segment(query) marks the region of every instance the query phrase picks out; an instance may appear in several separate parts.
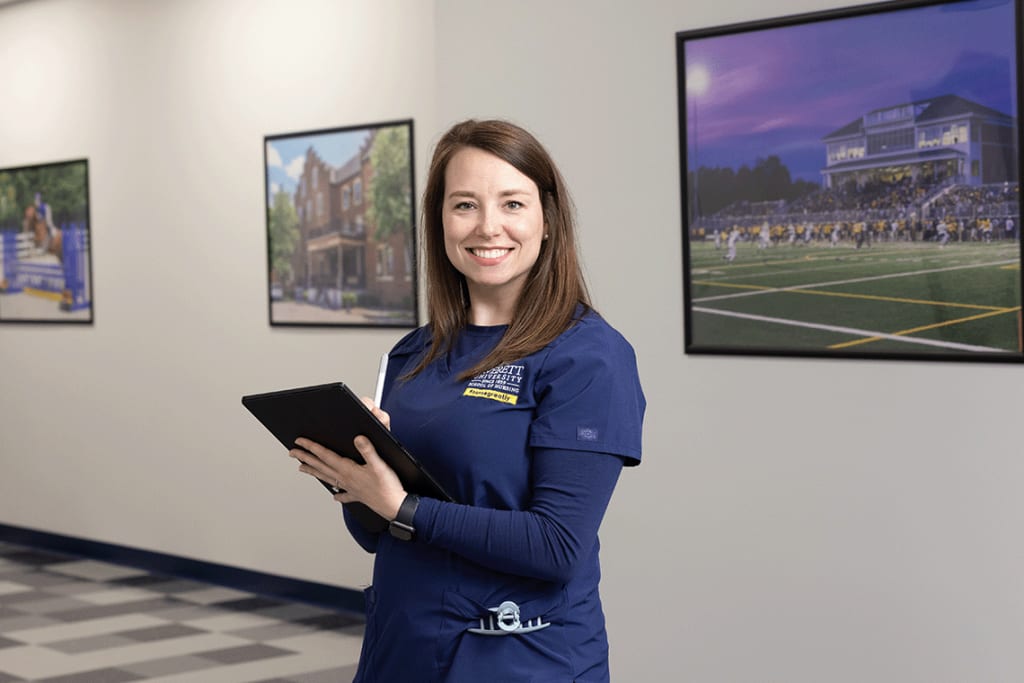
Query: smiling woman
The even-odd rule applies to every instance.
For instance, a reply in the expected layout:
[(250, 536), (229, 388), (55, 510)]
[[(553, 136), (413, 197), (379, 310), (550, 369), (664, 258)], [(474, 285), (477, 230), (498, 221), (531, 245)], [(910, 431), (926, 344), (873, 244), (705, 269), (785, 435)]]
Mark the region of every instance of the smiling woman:
[(623, 466), (639, 464), (644, 401), (632, 346), (591, 308), (577, 255), (572, 207), (563, 180), (542, 145), (525, 130), (504, 121), (464, 121), (448, 131), (435, 148), (422, 207), (430, 324), (407, 335), (391, 351), (378, 416), (458, 503), (408, 495), (366, 439), (356, 439), (365, 467), (304, 441), (303, 470), (347, 490), (335, 498), (343, 503), (362, 502), (393, 523), (388, 532), (370, 533), (346, 510), (346, 526), (363, 549), (376, 554), (372, 586), (366, 590), (367, 626), (356, 683), (401, 681), (465, 683), (487, 680), (608, 682), (608, 645), (599, 592), (598, 529)]
[(470, 323), (480, 325), (506, 324), (511, 320), (526, 279), (537, 260), (544, 237), (544, 218), (537, 186), (530, 178), (500, 158), (477, 148), (467, 147), (456, 153), (448, 164), (445, 181), (447, 192), (443, 206), (444, 237), (446, 254), (452, 265), (465, 277), (471, 300)]

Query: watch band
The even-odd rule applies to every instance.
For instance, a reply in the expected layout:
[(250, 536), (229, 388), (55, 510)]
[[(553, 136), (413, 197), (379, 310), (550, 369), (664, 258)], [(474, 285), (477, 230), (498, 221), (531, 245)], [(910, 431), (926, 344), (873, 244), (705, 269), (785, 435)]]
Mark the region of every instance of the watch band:
[(390, 534), (397, 539), (405, 541), (412, 540), (415, 534), (415, 529), (413, 525), (414, 516), (419, 504), (420, 500), (419, 496), (412, 494), (408, 494), (402, 503), (394, 520), (390, 521), (388, 529)]

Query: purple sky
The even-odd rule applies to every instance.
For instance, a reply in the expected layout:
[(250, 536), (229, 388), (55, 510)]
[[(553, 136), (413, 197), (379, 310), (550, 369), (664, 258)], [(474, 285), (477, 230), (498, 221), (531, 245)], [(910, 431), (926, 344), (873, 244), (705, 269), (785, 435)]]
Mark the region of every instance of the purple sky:
[(694, 118), (697, 123), (697, 163), (701, 166), (753, 166), (757, 158), (778, 155), (794, 177), (818, 183), (826, 152), (821, 138), (872, 110), (944, 94), (955, 94), (1016, 117), (1014, 6), (1013, 0), (975, 0), (685, 40), (686, 74), (699, 66), (706, 70), (709, 82), (704, 93), (687, 92), (687, 147), (694, 166)]

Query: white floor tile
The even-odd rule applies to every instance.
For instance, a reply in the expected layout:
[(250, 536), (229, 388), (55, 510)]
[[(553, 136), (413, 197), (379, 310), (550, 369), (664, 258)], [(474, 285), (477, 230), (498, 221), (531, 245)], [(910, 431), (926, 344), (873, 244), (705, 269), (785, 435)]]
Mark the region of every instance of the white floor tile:
[(193, 654), (205, 651), (247, 645), (252, 642), (220, 634), (200, 635), (70, 655), (40, 646), (28, 646), (0, 649), (0, 670), (21, 678), (32, 679), (53, 677), (171, 656)]
[(57, 642), (64, 640), (112, 633), (167, 624), (166, 620), (143, 614), (129, 614), (90, 620), (12, 631), (8, 631), (3, 634), (18, 641), (33, 645)]
[(47, 570), (75, 577), (98, 581), (107, 581), (115, 579), (127, 578), (146, 574), (146, 572), (133, 568), (120, 566), (93, 560), (79, 560), (70, 562), (48, 565)]
[(181, 623), (208, 631), (219, 632), (225, 632), (280, 623), (278, 620), (249, 613), (226, 613), (192, 620), (181, 620)]
[(163, 677), (149, 679), (149, 683), (236, 683), (247, 681), (261, 680), (276, 677), (285, 677), (310, 672), (316, 672), (324, 669), (344, 666), (355, 662), (348, 662), (338, 655), (328, 659), (306, 655), (289, 656), (219, 667), (215, 669), (197, 671)]
[(108, 605), (161, 598), (165, 595), (135, 588), (114, 588), (85, 593), (76, 593), (73, 598), (96, 605)]
[(33, 590), (31, 586), (26, 586), (26, 585), (9, 581), (0, 581), (0, 596), (14, 594)]
[(178, 593), (173, 596), (176, 598), (197, 604), (206, 605), (226, 601), (240, 599), (253, 598), (254, 594), (222, 587), (212, 587), (206, 589)]

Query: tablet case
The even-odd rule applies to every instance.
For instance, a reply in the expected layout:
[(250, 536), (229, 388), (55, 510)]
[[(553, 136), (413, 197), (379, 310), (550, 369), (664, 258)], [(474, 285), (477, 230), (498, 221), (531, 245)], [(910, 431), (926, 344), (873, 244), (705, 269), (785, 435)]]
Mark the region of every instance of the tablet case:
[[(408, 492), (451, 502), (451, 497), (415, 459), (343, 382), (325, 384), (242, 396), (242, 404), (288, 449), (293, 448), (296, 437), (305, 437), (359, 463), (364, 462), (352, 442), (357, 435), (365, 435), (374, 445), (382, 459), (394, 470)], [(351, 503), (345, 505), (366, 530), (379, 533), (387, 528), (389, 522), (361, 503)], [(341, 490), (321, 480), (322, 485), (333, 495)]]

